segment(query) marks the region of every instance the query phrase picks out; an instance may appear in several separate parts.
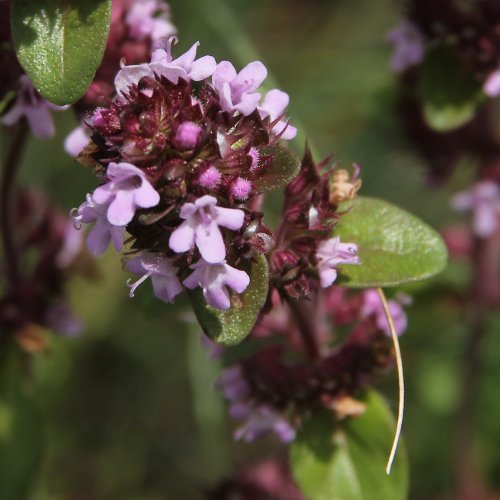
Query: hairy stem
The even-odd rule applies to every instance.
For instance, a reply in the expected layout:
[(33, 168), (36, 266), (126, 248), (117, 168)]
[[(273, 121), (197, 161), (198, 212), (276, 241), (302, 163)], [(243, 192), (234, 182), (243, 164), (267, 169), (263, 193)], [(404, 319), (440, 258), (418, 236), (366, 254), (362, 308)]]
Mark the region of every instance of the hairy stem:
[(12, 209), (13, 207), (13, 197), (17, 172), (21, 161), (25, 143), (28, 136), (28, 129), (26, 121), (22, 120), (14, 130), (13, 136), (6, 153), (2, 167), (0, 186), (0, 235), (4, 259), (4, 266), (7, 279), (10, 288), (14, 288), (19, 278), (19, 267), (15, 242), (14, 240), (13, 217)]

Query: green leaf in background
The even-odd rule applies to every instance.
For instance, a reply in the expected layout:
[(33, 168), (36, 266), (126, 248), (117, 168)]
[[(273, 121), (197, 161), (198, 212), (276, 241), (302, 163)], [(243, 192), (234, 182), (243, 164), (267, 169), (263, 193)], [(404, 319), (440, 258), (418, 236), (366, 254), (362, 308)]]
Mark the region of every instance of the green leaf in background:
[(390, 475), (386, 475), (385, 468), (393, 437), (395, 425), (393, 418), (383, 399), (374, 390), (364, 394), (363, 401), (366, 405), (366, 411), (361, 417), (349, 418), (335, 424), (332, 414), (325, 410), (317, 413), (305, 421), (290, 449), (292, 470), (298, 484), (308, 500), (403, 500), (407, 497), (408, 483), (408, 466), (404, 443), (400, 442), (395, 461)]
[(428, 53), (423, 64), (421, 86), (421, 95), (424, 105), (424, 115), (428, 125), (438, 131), (443, 132), (452, 130), (466, 124), (474, 115), (478, 105), (483, 97), (481, 84), (473, 76), (471, 69), (467, 68), (461, 60), (450, 50), (444, 47), (437, 47)]
[(27, 498), (36, 475), (42, 454), (43, 440), (41, 421), (32, 397), (27, 393), (22, 380), (21, 352), (14, 346), (5, 347), (5, 342), (2, 347), (3, 351), (0, 357), (0, 499), (14, 500)]
[(12, 31), (18, 59), (37, 89), (47, 100), (60, 105), (73, 103), (84, 94), (90, 84), (101, 61), (107, 40), (111, 15), (111, 0), (13, 0), (12, 9)]
[(238, 296), (239, 300), (237, 306), (234, 302), (228, 311), (221, 311), (207, 305), (200, 288), (189, 293), (195, 314), (204, 332), (216, 343), (226, 345), (235, 345), (239, 343), (250, 333), (267, 298), (269, 277), (267, 259), (262, 255), (257, 258), (256, 262), (252, 264), (250, 269), (245, 269), (250, 275), (250, 284), (244, 293)]
[(266, 167), (261, 178), (254, 182), (258, 189), (266, 191), (276, 190), (285, 186), (298, 174), (300, 167), (300, 160), (288, 149), (278, 145), (270, 145), (259, 148), (259, 153), (262, 158), (268, 155), (272, 157), (271, 162)]
[(365, 197), (359, 197), (352, 201), (344, 203), (340, 206), (340, 211), (349, 209), (348, 213), (341, 217), (334, 234), (344, 242), (352, 242), (357, 244), (361, 265), (344, 266), (340, 267), (338, 284), (353, 287), (379, 287), (392, 286), (428, 278), (440, 272), (445, 267), (447, 260), (447, 251), (444, 243), (439, 234), (429, 226), (413, 215), (383, 200)]

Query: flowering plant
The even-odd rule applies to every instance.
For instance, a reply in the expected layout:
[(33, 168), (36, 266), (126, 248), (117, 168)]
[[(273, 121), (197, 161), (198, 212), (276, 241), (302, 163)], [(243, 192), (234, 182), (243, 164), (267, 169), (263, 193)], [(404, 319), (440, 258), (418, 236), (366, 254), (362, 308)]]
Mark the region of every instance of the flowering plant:
[[(361, 187), (361, 168), (355, 164), (350, 172), (327, 158), (318, 162), (307, 145), (300, 161), (289, 144), (299, 133), (288, 116), (289, 95), (280, 89), (266, 87), (267, 69), (261, 61), (247, 62), (239, 72), (230, 61), (217, 61), (212, 55), (197, 56), (199, 41), (182, 54), (174, 54), (177, 38), (165, 3), (155, 0), (112, 2), (72, 2), (65, 10), (50, 0), (43, 9), (33, 0), (0, 5), (10, 11), (12, 35), (6, 27), (7, 58), (17, 53), (16, 76), (1, 94), (0, 119), (13, 139), (5, 162), (1, 220), (7, 287), (0, 311), (0, 325), (26, 349), (25, 326), (48, 327), (65, 335), (77, 333), (62, 296), (62, 281), (52, 265), (77, 258), (76, 245), (60, 239), (48, 259), (57, 284), (45, 288), (46, 275), (33, 277), (37, 293), (33, 297), (25, 291), (24, 249), (13, 235), (16, 159), (29, 129), (40, 138), (54, 134), (50, 108), (72, 106), (81, 123), (66, 139), (65, 150), (96, 177), (94, 186), (71, 211), (71, 239), (86, 232), (88, 253), (98, 257), (111, 246), (123, 255), (123, 269), (135, 277), (127, 279), (130, 297), (148, 292), (137, 289), (150, 278), (155, 298), (173, 304), (185, 291), (195, 316), (207, 338), (207, 348), (226, 365), (216, 384), (229, 402), (229, 415), (239, 422), (233, 437), (250, 442), (271, 432), (289, 446), (293, 476), (304, 496), (315, 497), (318, 486), (313, 476), (322, 459), (313, 442), (323, 439), (329, 459), (326, 473), (336, 472), (337, 433), (371, 444), (370, 426), (380, 425), (385, 436), (391, 434), (391, 420), (383, 399), (368, 388), (375, 377), (391, 368), (398, 353), (397, 336), (405, 331), (408, 297), (399, 295), (387, 302), (381, 289), (431, 277), (445, 267), (447, 253), (439, 234), (417, 218), (385, 201), (357, 195)], [(381, 491), (405, 496), (406, 478), (404, 455), (399, 455), (393, 478), (380, 479)], [(282, 208), (277, 223), (270, 223), (269, 192), (282, 191)], [(33, 314), (12, 319), (12, 311), (20, 311), (27, 303), (38, 306)], [(381, 447), (375, 446), (374, 466), (380, 465)], [(475, 195), (461, 199), (464, 207), (470, 206)], [(359, 473), (369, 476), (369, 468)]]

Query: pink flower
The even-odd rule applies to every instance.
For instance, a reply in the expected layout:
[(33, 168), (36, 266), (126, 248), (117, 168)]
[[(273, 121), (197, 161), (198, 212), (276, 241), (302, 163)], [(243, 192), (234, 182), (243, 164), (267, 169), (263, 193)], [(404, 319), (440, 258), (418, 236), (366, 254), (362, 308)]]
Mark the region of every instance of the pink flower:
[[(258, 108), (261, 118), (269, 117), (271, 122), (281, 118), (289, 103), (289, 95), (277, 89), (268, 91), (262, 104)], [(287, 121), (280, 119), (277, 124), (273, 127), (272, 131), (274, 135), (279, 136), (283, 139), (290, 140), (294, 138), (297, 133), (297, 129), (289, 124)]]
[(89, 143), (90, 135), (90, 129), (83, 124), (74, 129), (66, 138), (64, 142), (64, 149), (69, 155), (73, 157), (77, 157), (83, 148)]
[(174, 60), (171, 54), (171, 48), (176, 38), (172, 36), (168, 43), (167, 50), (161, 49), (157, 49), (153, 52), (151, 62), (145, 64), (125, 66), (118, 72), (114, 81), (117, 93), (126, 93), (130, 86), (138, 83), (141, 78), (145, 76), (154, 77), (155, 74), (164, 77), (176, 85), (180, 77), (187, 81), (193, 80), (198, 81), (204, 80), (213, 74), (216, 68), (216, 64), (215, 59), (211, 56), (204, 56), (196, 60), (196, 53), (200, 42), (197, 42), (186, 52)]
[(497, 228), (499, 224), (500, 210), (500, 188), (494, 181), (482, 181), (474, 185), (471, 189), (459, 193), (452, 198), (452, 207), (460, 211), (472, 211), (473, 215), (472, 227), (475, 234), (482, 238), (490, 236)]
[(161, 40), (175, 34), (177, 30), (170, 20), (170, 10), (168, 4), (160, 0), (135, 0), (130, 7), (126, 16), (125, 21), (129, 28), (130, 32), (130, 36), (139, 40), (144, 40), (148, 38), (152, 39), (153, 48), (157, 48)]
[(62, 110), (67, 109), (67, 106), (57, 106), (43, 99), (33, 86), (32, 82), (27, 75), (22, 75), (19, 80), (19, 87), (16, 100), (12, 106), (0, 119), (1, 123), (8, 126), (12, 126), (24, 116), (27, 120), (32, 132), (34, 136), (44, 139), (52, 138), (55, 132), (53, 121), (49, 111), (50, 109), (57, 110)]
[(224, 261), (226, 254), (225, 244), (219, 226), (234, 230), (240, 229), (244, 221), (244, 214), (243, 210), (218, 207), (216, 198), (206, 195), (191, 203), (185, 203), (180, 210), (180, 217), (185, 220), (172, 234), (169, 241), (170, 248), (177, 253), (188, 251), (196, 245), (205, 261), (212, 264)]
[(318, 270), (320, 277), (320, 281), (321, 287), (326, 288), (330, 286), (337, 278), (337, 266), (344, 264), (360, 264), (357, 252), (357, 245), (353, 243), (341, 243), (339, 237), (335, 237), (321, 242), (316, 253), (316, 257), (318, 261)]
[(134, 257), (128, 261), (127, 268), (134, 274), (141, 276), (136, 282), (130, 285), (130, 291), (129, 296), (134, 297), (135, 291), (147, 278), (151, 278), (154, 294), (158, 298), (166, 302), (171, 303), (178, 294), (182, 292), (182, 286), (177, 276), (177, 269), (173, 263), (173, 259), (157, 254), (145, 251), (139, 255)]
[(122, 162), (120, 163), (110, 163), (106, 172), (109, 182), (97, 188), (92, 195), (93, 199), (98, 205), (108, 205), (107, 215), (108, 221), (115, 226), (124, 226), (131, 221), (135, 213), (136, 207), (149, 208), (156, 206), (160, 200), (159, 194), (148, 181), (144, 172), (130, 163)]
[(496, 97), (500, 95), (500, 69), (491, 73), (486, 80), (483, 86), (483, 90), (485, 94), (492, 98)]
[(105, 205), (98, 205), (88, 193), (86, 202), (82, 203), (79, 208), (71, 210), (71, 215), (76, 229), (81, 229), (81, 223), (89, 224), (94, 222), (94, 226), (88, 235), (87, 244), (89, 250), (92, 254), (97, 256), (105, 252), (111, 241), (118, 252), (123, 244), (123, 237), (126, 226), (118, 226), (108, 223), (107, 214), (108, 207)]
[(230, 62), (226, 61), (222, 61), (218, 65), (212, 77), (212, 82), (219, 95), (220, 103), (223, 110), (229, 112), (233, 113), (237, 111), (246, 116), (250, 115), (256, 108), (261, 97), (261, 93), (255, 92), (267, 76), (267, 70), (261, 62), (257, 61), (251, 62), (238, 73)]
[[(366, 317), (374, 314), (377, 327), (389, 336), (391, 335), (389, 324), (378, 292), (374, 289), (368, 289), (363, 292), (363, 303), (360, 311), (361, 317)], [(397, 335), (401, 335), (406, 330), (407, 324), (407, 317), (402, 305), (406, 305), (411, 303), (411, 299), (405, 295), (401, 295), (395, 300), (389, 300), (388, 303), (389, 311), (392, 317)]]
[(416, 65), (422, 61), (424, 54), (424, 38), (416, 26), (408, 20), (403, 18), (398, 26), (392, 29), (386, 36), (386, 40), (394, 46), (394, 51), (391, 58), (390, 65), (392, 70), (397, 73), (403, 72), (410, 67)]
[(250, 281), (249, 276), (243, 271), (234, 268), (223, 262), (216, 264), (211, 264), (201, 259), (202, 260), (189, 267), (195, 271), (182, 282), (188, 289), (193, 289), (199, 286), (203, 289), (203, 294), (206, 300), (209, 305), (218, 309), (225, 310), (229, 309), (231, 304), (227, 287), (231, 288), (238, 293), (243, 293), (248, 286)]

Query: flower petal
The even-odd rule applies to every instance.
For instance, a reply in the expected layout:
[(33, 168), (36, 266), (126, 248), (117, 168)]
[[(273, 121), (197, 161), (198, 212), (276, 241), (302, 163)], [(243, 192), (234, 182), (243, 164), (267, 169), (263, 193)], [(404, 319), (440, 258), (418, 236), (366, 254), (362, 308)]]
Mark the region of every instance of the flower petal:
[(195, 244), (195, 228), (191, 220), (186, 220), (177, 228), (174, 231), (171, 235), (169, 241), (169, 246), (174, 252), (178, 253), (182, 253), (191, 249)]
[(95, 225), (89, 233), (87, 240), (87, 245), (90, 252), (95, 256), (99, 255), (105, 252), (108, 247), (111, 240), (109, 225), (106, 220), (98, 219)]
[(234, 88), (240, 87), (244, 87), (246, 92), (252, 92), (258, 88), (267, 76), (267, 70), (263, 63), (259, 61), (255, 61), (248, 64), (241, 70), (232, 83), (231, 87)]
[(231, 209), (217, 206), (213, 209), (217, 216), (217, 224), (232, 230), (237, 230), (241, 228), (244, 222), (245, 214), (243, 210), (237, 209)]
[(108, 209), (107, 214), (108, 221), (115, 226), (124, 226), (127, 224), (133, 219), (135, 213), (134, 192), (120, 191), (116, 193), (115, 199), (111, 203)]
[(155, 206), (159, 204), (160, 199), (160, 195), (148, 181), (144, 179), (140, 188), (136, 189), (134, 192), (134, 199), (137, 206), (144, 208), (150, 208)]
[(203, 56), (197, 60), (192, 63), (191, 68), (189, 75), (193, 81), (201, 81), (211, 76), (215, 72), (217, 65), (215, 58), (211, 56)]
[(226, 254), (226, 250), (223, 238), (220, 230), (216, 222), (212, 221), (207, 225), (202, 224), (197, 226), (195, 230), (196, 238), (196, 243), (201, 255), (205, 261), (211, 264), (216, 264), (225, 260)]
[(243, 293), (246, 289), (250, 283), (250, 279), (247, 273), (241, 270), (232, 267), (226, 264), (225, 267), (225, 273), (224, 280), (225, 284), (231, 288), (238, 293)]
[(152, 280), (154, 295), (158, 298), (168, 303), (172, 303), (174, 299), (178, 294), (182, 292), (182, 287), (179, 280), (177, 276), (173, 276), (169, 277), (153, 275), (151, 278)]

